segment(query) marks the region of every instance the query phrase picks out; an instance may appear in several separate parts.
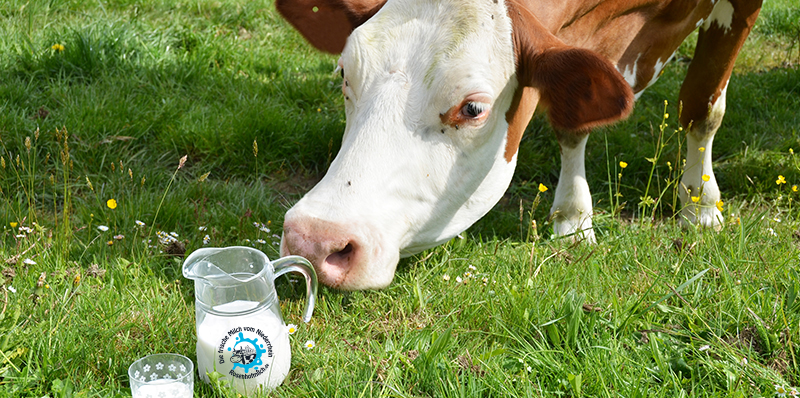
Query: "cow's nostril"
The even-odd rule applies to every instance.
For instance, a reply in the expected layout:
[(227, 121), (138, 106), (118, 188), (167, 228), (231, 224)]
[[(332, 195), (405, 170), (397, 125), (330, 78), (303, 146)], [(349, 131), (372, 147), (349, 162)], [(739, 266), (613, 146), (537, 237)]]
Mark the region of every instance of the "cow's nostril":
[(332, 253), (326, 258), (325, 262), (332, 265), (342, 268), (348, 268), (351, 261), (351, 258), (355, 251), (355, 247), (352, 243), (348, 243), (344, 248), (336, 252)]
[(350, 253), (354, 250), (353, 244), (352, 243), (348, 243), (342, 250), (338, 252), (339, 255), (344, 256), (348, 255)]

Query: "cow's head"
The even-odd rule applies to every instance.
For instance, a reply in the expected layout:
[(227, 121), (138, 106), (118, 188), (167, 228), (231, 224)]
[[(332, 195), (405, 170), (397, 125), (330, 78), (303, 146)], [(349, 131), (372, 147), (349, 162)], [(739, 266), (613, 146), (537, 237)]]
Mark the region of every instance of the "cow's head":
[(385, 287), (392, 281), (399, 258), (441, 244), (465, 230), (492, 208), (506, 191), (514, 171), (519, 140), (538, 103), (546, 107), (555, 129), (579, 131), (621, 118), (629, 112), (633, 103), (631, 90), (610, 62), (594, 53), (565, 45), (552, 35), (526, 7), (509, 0), (393, 0), (278, 0), (278, 9), (314, 46), (329, 52), (341, 52), (342, 84), (347, 122), (341, 149), (324, 178), (286, 214), (281, 253), (303, 255), (313, 263), (323, 284), (347, 290)]

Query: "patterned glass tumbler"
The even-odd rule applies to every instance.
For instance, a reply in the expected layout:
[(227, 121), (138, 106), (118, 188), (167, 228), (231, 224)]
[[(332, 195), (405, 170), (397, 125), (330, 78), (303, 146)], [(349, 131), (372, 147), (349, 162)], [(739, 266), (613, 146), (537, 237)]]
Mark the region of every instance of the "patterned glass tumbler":
[(166, 354), (155, 354), (144, 357), (133, 363), (128, 369), (132, 398), (189, 398), (193, 397), (194, 366), (191, 360), (182, 355), (170, 353)]

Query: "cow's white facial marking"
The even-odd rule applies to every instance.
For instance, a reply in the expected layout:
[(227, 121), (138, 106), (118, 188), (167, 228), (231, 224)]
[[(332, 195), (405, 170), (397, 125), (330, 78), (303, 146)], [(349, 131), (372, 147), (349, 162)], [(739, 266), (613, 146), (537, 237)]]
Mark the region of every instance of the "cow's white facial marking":
[(732, 4), (729, 0), (719, 0), (715, 5), (710, 15), (706, 18), (702, 28), (704, 30), (708, 30), (712, 24), (716, 24), (727, 32), (730, 30), (735, 10)]
[[(347, 290), (385, 287), (391, 282), (399, 255), (409, 255), (448, 241), (480, 218), (502, 197), (510, 182), (516, 162), (504, 159), (507, 125), (505, 117), (517, 86), (510, 19), (503, 3), (489, 0), (444, 0), (440, 1), (397, 0), (388, 2), (374, 17), (351, 33), (340, 60), (347, 121), (341, 149), (323, 180), (286, 214), (282, 253), (304, 252), (316, 266), (322, 282)], [(304, 238), (312, 235), (321, 240), (311, 242)]]

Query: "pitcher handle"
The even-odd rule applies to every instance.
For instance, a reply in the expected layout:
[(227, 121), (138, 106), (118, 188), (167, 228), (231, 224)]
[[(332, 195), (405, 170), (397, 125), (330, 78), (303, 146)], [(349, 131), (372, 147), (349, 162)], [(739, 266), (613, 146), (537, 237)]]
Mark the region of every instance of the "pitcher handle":
[(305, 310), (303, 314), (303, 321), (307, 323), (310, 319), (314, 310), (317, 292), (317, 277), (312, 264), (306, 259), (300, 256), (287, 256), (272, 262), (275, 271), (274, 276), (276, 278), (288, 272), (297, 272), (303, 275), (306, 281), (306, 293), (307, 297)]

